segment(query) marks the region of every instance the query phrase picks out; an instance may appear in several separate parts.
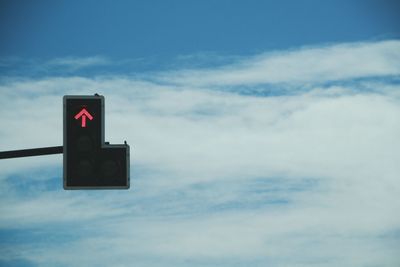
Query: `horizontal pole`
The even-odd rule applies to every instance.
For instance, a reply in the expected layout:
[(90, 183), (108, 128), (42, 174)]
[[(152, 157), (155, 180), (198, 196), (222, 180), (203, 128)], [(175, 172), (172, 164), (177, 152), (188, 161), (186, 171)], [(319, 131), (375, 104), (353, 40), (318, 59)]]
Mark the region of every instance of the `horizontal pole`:
[(9, 151), (4, 151), (0, 152), (0, 159), (14, 158), (21, 157), (37, 156), (53, 154), (62, 154), (63, 152), (63, 146), (55, 146), (53, 147), (36, 148), (30, 149), (17, 150)]

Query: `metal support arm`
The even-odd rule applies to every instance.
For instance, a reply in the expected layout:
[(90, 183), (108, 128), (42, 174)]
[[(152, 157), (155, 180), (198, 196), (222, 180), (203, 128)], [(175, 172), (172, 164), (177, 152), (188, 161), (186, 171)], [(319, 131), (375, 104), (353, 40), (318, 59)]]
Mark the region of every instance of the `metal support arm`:
[(62, 154), (63, 152), (63, 146), (56, 146), (52, 147), (48, 147), (40, 148), (28, 149), (18, 150), (8, 151), (4, 151), (0, 152), (0, 159), (14, 158), (21, 157), (37, 156), (53, 154)]

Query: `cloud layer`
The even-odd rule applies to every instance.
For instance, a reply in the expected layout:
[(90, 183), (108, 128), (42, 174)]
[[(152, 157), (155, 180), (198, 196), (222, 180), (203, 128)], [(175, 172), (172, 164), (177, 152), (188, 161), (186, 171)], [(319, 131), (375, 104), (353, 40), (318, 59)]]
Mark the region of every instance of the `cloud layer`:
[(41, 266), (250, 266), (395, 266), (400, 263), (396, 253), (399, 246), (400, 217), (393, 211), (400, 210), (400, 167), (400, 133), (399, 40), (370, 43), (343, 44), (276, 52), (251, 57), (225, 66), (128, 76), (62, 77), (54, 76), (31, 79), (21, 78), (3, 79), (0, 88), (0, 121), (8, 127), (1, 127), (2, 150), (62, 144), (62, 95), (102, 93), (106, 98), (106, 139), (112, 143), (121, 143), (126, 139), (131, 146), (132, 164), (132, 189), (128, 191), (75, 192), (61, 191), (61, 155), (39, 158), (7, 160), (0, 161), (0, 177), (2, 201), (0, 205), (0, 223), (2, 239), (0, 255), (4, 263), (20, 260)]
[(400, 71), (400, 45), (398, 41), (385, 41), (374, 43), (361, 43), (343, 44), (320, 47), (298, 49), (293, 51), (275, 52), (258, 55), (248, 59), (244, 59), (237, 63), (215, 69), (178, 71), (173, 73), (168, 73), (162, 77), (162, 81), (167, 81), (184, 85), (193, 84), (200, 86), (252, 86), (260, 84), (273, 83), (312, 83), (369, 77), (392, 75), (399, 75)]

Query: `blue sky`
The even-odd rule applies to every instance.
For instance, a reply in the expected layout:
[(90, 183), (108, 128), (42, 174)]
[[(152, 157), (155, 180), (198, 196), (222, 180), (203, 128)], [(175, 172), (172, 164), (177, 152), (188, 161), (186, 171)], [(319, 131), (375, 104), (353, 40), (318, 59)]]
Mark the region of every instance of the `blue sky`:
[(400, 140), (400, 29), (399, 4), (395, 1), (140, 1), (2, 1), (0, 5), (0, 119), (0, 150), (62, 145), (62, 96), (69, 94), (103, 94), (106, 101), (106, 139), (112, 143), (121, 143), (126, 139), (131, 147), (131, 190), (109, 191), (66, 191), (62, 189), (62, 155), (2, 160), (0, 166), (0, 266), (295, 266), (399, 266), (400, 218), (396, 211), (400, 209)]
[(340, 42), (349, 42), (396, 38), (400, 35), (399, 27), (400, 21), (398, 16), (399, 4), (395, 1), (386, 0), (380, 1), (317, 1), (313, 0), (301, 1), (239, 1), (128, 1), (83, 1), (61, 1), (56, 3), (44, 0), (35, 2), (25, 1), (2, 1), (0, 35), (4, 41), (0, 45), (0, 56), (5, 57), (22, 57), (26, 59), (52, 59), (62, 57), (84, 57), (97, 55), (106, 56), (118, 61), (127, 60), (135, 61), (135, 71), (150, 70), (157, 68), (170, 68), (176, 57), (210, 53), (215, 53), (220, 56), (249, 56), (271, 50), (292, 49), (301, 46)]

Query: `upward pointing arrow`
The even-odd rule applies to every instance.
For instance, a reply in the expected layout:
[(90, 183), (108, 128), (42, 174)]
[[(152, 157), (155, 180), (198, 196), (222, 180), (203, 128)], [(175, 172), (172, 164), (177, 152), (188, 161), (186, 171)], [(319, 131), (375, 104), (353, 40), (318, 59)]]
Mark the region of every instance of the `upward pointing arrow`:
[(93, 117), (84, 107), (79, 113), (74, 116), (74, 117), (77, 121), (80, 117), (82, 117), (81, 126), (82, 127), (86, 127), (86, 119), (87, 117), (90, 121), (91, 119), (92, 121)]

